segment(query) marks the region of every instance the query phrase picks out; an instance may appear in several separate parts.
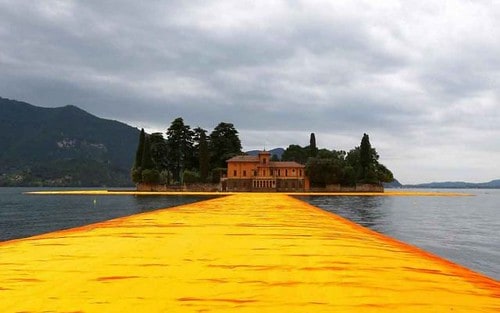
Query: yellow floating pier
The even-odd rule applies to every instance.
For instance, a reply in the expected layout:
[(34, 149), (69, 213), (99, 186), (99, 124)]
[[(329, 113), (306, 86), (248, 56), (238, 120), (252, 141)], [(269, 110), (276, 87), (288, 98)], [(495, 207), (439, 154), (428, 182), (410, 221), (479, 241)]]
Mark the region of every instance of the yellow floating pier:
[(378, 312), (500, 312), (500, 283), (418, 249), (371, 231), (291, 197), (280, 194), (239, 194), (163, 210), (141, 214), (69, 230), (0, 243), (0, 312)]

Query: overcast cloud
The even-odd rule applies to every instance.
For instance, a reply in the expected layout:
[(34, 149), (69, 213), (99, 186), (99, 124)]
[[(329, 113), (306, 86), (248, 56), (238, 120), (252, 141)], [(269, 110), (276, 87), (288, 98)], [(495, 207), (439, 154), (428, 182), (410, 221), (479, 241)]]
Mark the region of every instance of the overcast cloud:
[(210, 130), (220, 121), (233, 122), (238, 130), (245, 149), (284, 147), (293, 143), (307, 146), (310, 132), (315, 132), (319, 147), (348, 150), (358, 145), (364, 132), (368, 133), (384, 164), (404, 183), (451, 180), (486, 181), (500, 177), (500, 1), (416, 1), (147, 1), (48, 1), (0, 0), (0, 96), (48, 107), (74, 104), (100, 117), (116, 119), (149, 131), (166, 130), (173, 119), (181, 115), (191, 127), (201, 126)]

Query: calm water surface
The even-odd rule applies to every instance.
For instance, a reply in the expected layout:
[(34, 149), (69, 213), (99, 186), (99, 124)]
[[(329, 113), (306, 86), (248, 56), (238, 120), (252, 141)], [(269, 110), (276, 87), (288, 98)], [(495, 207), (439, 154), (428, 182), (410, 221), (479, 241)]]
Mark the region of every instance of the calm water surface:
[[(86, 196), (68, 195), (64, 196), (52, 195), (25, 195), (24, 192), (39, 190), (49, 190), (51, 189), (15, 188), (0, 188), (0, 241), (26, 237), (58, 230), (70, 228), (153, 210), (175, 206), (207, 199), (211, 197), (181, 196), (170, 196), (166, 197), (156, 196)], [(57, 190), (64, 190), (64, 188), (57, 188)]]
[(323, 209), (334, 213), (376, 231), (416, 246), (494, 278), (500, 280), (500, 190), (452, 190), (476, 195), (471, 197), (313, 197), (301, 197), (301, 199)]

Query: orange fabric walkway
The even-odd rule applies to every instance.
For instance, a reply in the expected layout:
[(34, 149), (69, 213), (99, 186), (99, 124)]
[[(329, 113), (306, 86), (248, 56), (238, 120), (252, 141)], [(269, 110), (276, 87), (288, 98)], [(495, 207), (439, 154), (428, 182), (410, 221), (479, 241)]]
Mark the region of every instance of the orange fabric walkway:
[(357, 225), (291, 197), (279, 194), (240, 194), (196, 203), (29, 238), (0, 243), (0, 312), (373, 312), (500, 312), (500, 286), (499, 282)]

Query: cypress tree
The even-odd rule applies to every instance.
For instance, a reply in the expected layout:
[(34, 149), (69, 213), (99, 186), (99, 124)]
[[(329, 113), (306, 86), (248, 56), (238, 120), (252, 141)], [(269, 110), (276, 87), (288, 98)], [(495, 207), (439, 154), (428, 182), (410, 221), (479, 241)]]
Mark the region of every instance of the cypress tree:
[(315, 135), (316, 134), (312, 133), (310, 135), (310, 147), (314, 149), (318, 148), (316, 146), (316, 142)]
[(199, 163), (200, 177), (202, 182), (205, 182), (208, 176), (210, 159), (209, 157), (208, 144), (205, 133), (201, 131), (200, 135), (199, 144)]
[(371, 145), (369, 140), (369, 136), (365, 133), (364, 133), (360, 146), (360, 157), (361, 175), (361, 179), (366, 179), (370, 168), (373, 164), (374, 159), (373, 158)]
[(135, 160), (131, 172), (131, 178), (133, 182), (137, 184), (138, 183), (142, 182), (142, 162), (144, 147), (145, 138), (145, 134), (144, 129), (141, 129)]
[(136, 169), (140, 168), (142, 165), (143, 152), (144, 150), (145, 133), (144, 129), (141, 129), (138, 146), (136, 151), (136, 155), (134, 165), (134, 167), (132, 168)]
[(149, 136), (145, 136), (143, 153), (142, 154), (142, 162), (141, 166), (142, 170), (147, 170), (154, 169), (154, 164), (151, 157), (151, 147), (150, 140)]
[(318, 153), (318, 149), (316, 145), (316, 143), (315, 134), (311, 132), (310, 137), (309, 153), (311, 157), (316, 157), (317, 153)]

